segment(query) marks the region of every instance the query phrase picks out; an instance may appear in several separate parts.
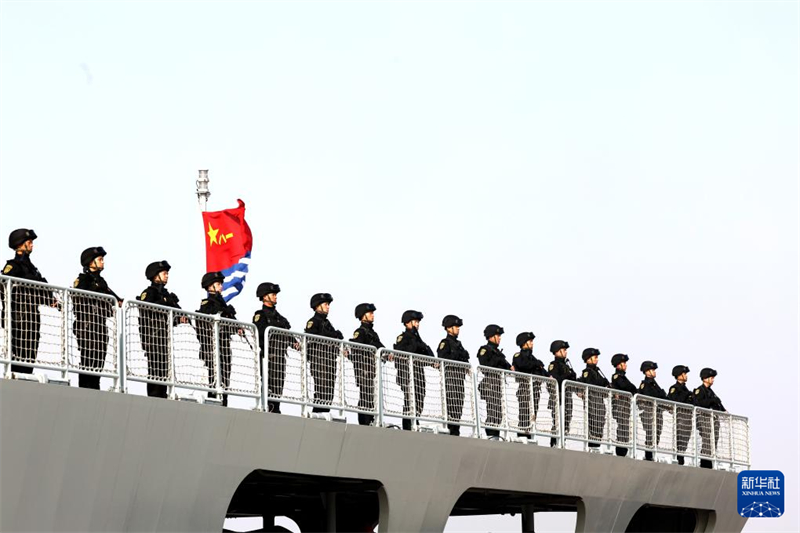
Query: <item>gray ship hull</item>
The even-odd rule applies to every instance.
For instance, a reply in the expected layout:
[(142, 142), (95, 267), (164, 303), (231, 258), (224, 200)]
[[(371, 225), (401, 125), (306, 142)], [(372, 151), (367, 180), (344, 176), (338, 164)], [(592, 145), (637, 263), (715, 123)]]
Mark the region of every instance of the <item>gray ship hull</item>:
[(740, 532), (747, 520), (736, 513), (736, 473), (652, 463), (597, 454), (361, 426), (128, 395), (0, 379), (0, 531), (222, 531), (225, 517), (303, 513), (303, 505), (316, 505), (316, 511), (308, 511), (305, 529), (347, 529), (357, 523), (379, 523), (379, 531), (442, 531), (450, 514), (489, 514), (518, 511), (530, 520), (530, 513), (577, 509), (577, 531), (625, 531), (640, 508), (688, 510), (696, 517), (695, 531)]

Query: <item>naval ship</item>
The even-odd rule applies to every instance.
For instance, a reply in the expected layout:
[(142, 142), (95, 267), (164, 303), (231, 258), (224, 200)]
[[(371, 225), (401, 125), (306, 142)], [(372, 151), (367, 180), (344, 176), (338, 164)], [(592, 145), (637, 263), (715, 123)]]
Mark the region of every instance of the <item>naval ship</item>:
[[(449, 517), (506, 514), (519, 517), (521, 531), (535, 531), (537, 513), (575, 512), (577, 532), (671, 531), (740, 532), (747, 520), (737, 511), (737, 471), (750, 467), (749, 422), (745, 417), (578, 383), (449, 361), (270, 327), (260, 339), (255, 325), (132, 300), (118, 306), (115, 297), (0, 275), (3, 319), (0, 331), (0, 531), (223, 531), (226, 518), (261, 517), (266, 531), (280, 531), (275, 517), (290, 517), (302, 531), (443, 531)], [(82, 358), (75, 316), (110, 309), (102, 315), (103, 360), (93, 365)], [(146, 359), (142, 314), (171, 325), (161, 341), (167, 367), (155, 374)], [(38, 320), (38, 336), (17, 337), (24, 312)], [(102, 391), (71, 387), (82, 373), (101, 377)], [(330, 363), (326, 380), (309, 372), (311, 358), (324, 355)], [(142, 389), (147, 382), (166, 386), (168, 399), (147, 397)], [(23, 343), (35, 343), (35, 357), (24, 360), (13, 356)], [(374, 418), (371, 426), (352, 423), (358, 413)], [(202, 358), (203, 346), (213, 348), (213, 359)], [(398, 430), (404, 420), (411, 420), (412, 431)], [(625, 458), (615, 455), (618, 448), (628, 450)], [(282, 413), (268, 412), (278, 402)], [(704, 459), (714, 468), (698, 468)], [(655, 461), (642, 460), (648, 451)]]
[[(263, 531), (288, 531), (275, 525), (278, 518), (289, 517), (301, 531), (443, 532), (450, 516), (512, 515), (519, 518), (520, 532), (534, 532), (540, 513), (569, 512), (576, 514), (576, 532), (739, 532), (748, 520), (737, 506), (737, 472), (750, 466), (749, 422), (746, 417), (594, 386), (402, 352), (271, 327), (260, 335), (256, 325), (133, 300), (120, 303), (112, 296), (0, 275), (0, 531), (153, 531), (174, 532), (223, 531), (228, 518), (254, 517), (263, 520)], [(102, 390), (75, 387), (79, 376), (96, 376)], [(201, 171), (197, 197), (207, 199), (207, 171)], [(146, 385), (161, 387), (167, 398), (145, 396)], [(358, 416), (372, 421), (368, 426), (354, 423)]]

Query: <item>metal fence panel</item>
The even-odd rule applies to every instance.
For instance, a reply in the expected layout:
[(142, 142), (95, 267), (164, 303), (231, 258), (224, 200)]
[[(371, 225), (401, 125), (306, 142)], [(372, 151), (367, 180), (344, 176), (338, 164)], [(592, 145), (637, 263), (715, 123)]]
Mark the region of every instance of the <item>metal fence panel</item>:
[(564, 399), (564, 447), (571, 441), (585, 444), (604, 445), (626, 448), (633, 448), (633, 437), (630, 430), (633, 423), (631, 415), (633, 397), (627, 392), (570, 381), (563, 381), (562, 388)]
[(513, 433), (529, 438), (540, 436), (555, 438), (560, 437), (560, 424), (558, 390), (557, 380), (550, 378), (488, 367), (477, 366), (478, 392), (478, 406), (482, 427)]
[[(251, 323), (245, 323), (220, 317), (218, 326), (220, 342), (220, 362), (223, 376), (227, 371), (229, 377), (228, 382), (224, 387), (227, 391), (241, 395), (246, 395), (250, 397), (259, 397), (261, 388), (260, 358), (256, 327)], [(225, 356), (228, 349), (231, 356)]]
[(719, 437), (719, 418), (714, 416), (714, 411), (708, 409), (696, 408), (695, 413), (696, 425), (699, 436), (697, 440), (697, 456), (701, 459), (713, 460), (715, 456), (715, 450)]
[[(380, 349), (380, 358), (383, 362), (381, 372), (383, 417), (394, 417), (403, 419), (445, 423), (447, 418), (446, 386), (441, 364), (443, 360), (436, 358), (387, 349)], [(458, 391), (453, 383), (454, 400)], [(456, 370), (456, 364), (449, 367)]]
[(444, 388), (444, 412), (446, 423), (475, 428), (476, 420), (473, 378), (471, 365), (468, 363), (443, 359), (439, 359), (440, 367), (443, 378)]
[(5, 277), (3, 323), (6, 345), (4, 362), (11, 362), (18, 366), (51, 369), (66, 372), (66, 363), (64, 344), (64, 315), (62, 311), (63, 288), (42, 283), (11, 277)]
[(114, 296), (74, 289), (66, 289), (64, 293), (63, 308), (67, 321), (66, 326), (66, 359), (69, 370), (110, 377), (116, 380), (119, 376), (118, 303)]
[(266, 396), (268, 401), (296, 403), (311, 407), (316, 411), (325, 411), (331, 409), (377, 415), (377, 400), (376, 349), (371, 346), (270, 327), (265, 332), (267, 387)]
[(124, 346), (126, 354), (126, 377), (130, 380), (164, 384), (173, 383), (173, 372), (171, 362), (171, 354), (173, 347), (171, 309), (161, 306), (135, 301), (127, 301), (123, 308), (124, 334)]
[(745, 417), (735, 415), (731, 415), (731, 425), (733, 448), (732, 460), (735, 466), (740, 466), (746, 469), (750, 468), (750, 447), (749, 420)]

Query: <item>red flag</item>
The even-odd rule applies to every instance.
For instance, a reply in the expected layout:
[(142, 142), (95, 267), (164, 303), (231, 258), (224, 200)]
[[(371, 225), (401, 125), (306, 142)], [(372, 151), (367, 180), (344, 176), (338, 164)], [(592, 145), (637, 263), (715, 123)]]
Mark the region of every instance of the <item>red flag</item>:
[(238, 294), (242, 289), (246, 273), (248, 272), (252, 243), (252, 235), (250, 229), (245, 220), (245, 205), (242, 200), (238, 200), (239, 207), (215, 212), (202, 212), (205, 237), (207, 267), (207, 271), (221, 271), (226, 278), (223, 284), (223, 295), (226, 301)]

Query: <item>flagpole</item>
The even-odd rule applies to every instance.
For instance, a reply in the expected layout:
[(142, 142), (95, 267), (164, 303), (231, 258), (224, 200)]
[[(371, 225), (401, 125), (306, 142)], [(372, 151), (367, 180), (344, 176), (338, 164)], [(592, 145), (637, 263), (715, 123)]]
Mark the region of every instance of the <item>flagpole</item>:
[(199, 176), (196, 182), (196, 193), (201, 211), (205, 213), (207, 206), (207, 201), (211, 194), (208, 187), (209, 183), (208, 170), (199, 170)]

